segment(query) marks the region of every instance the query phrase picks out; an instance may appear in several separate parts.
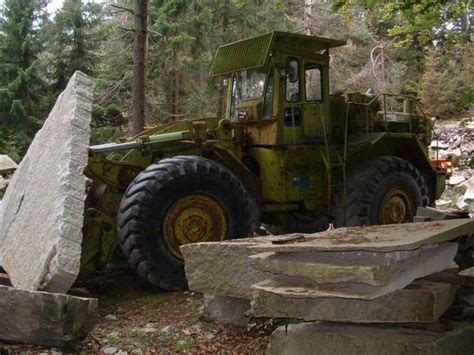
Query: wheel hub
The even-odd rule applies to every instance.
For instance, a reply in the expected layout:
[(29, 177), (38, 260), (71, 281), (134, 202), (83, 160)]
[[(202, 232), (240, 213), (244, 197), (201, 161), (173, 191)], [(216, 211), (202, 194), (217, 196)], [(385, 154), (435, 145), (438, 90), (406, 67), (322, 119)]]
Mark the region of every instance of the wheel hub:
[(175, 255), (182, 260), (182, 256), (178, 246), (197, 242), (220, 241), (227, 239), (228, 225), (226, 215), (224, 211), (217, 201), (210, 197), (202, 194), (196, 194), (183, 197), (174, 202), (168, 210), (165, 216), (163, 224), (163, 234), (164, 240), (168, 248)]
[(393, 188), (387, 192), (382, 201), (379, 212), (379, 220), (380, 224), (393, 224), (404, 223), (409, 222), (411, 218), (414, 214), (414, 204), (411, 199), (409, 193), (402, 188)]

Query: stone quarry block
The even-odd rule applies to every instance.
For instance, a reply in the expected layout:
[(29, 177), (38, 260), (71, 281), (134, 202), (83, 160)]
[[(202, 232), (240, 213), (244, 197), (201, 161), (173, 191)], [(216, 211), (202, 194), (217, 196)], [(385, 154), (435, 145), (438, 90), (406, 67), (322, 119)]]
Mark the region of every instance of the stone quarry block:
[(306, 292), (302, 291), (296, 294), (287, 289), (286, 284), (272, 280), (253, 285), (252, 316), (259, 318), (285, 318), (309, 321), (327, 321), (357, 323), (433, 323), (453, 304), (456, 292), (456, 287), (448, 284), (419, 281), (413, 283), (404, 289), (398, 290), (389, 294), (370, 301), (363, 300), (336, 298), (314, 298), (310, 289)]
[(185, 269), (188, 285), (191, 290), (203, 293), (214, 294), (238, 298), (251, 299), (251, 285), (272, 277), (272, 274), (254, 269), (249, 261), (248, 257), (256, 253), (255, 251), (251, 251), (248, 247), (262, 243), (268, 243), (268, 237), (261, 237), (259, 238), (243, 239), (239, 240), (220, 242), (194, 243), (181, 246), (180, 249), (183, 255), (185, 262)]
[(0, 154), (0, 174), (8, 173), (17, 169), (18, 166), (8, 155)]
[(448, 213), (439, 210), (428, 206), (426, 207), (418, 207), (417, 210), (416, 216), (425, 217), (430, 218), (428, 219), (432, 221), (441, 220), (446, 220), (448, 217)]
[(466, 277), (474, 279), (474, 267), (469, 267), (471, 268), (468, 268), (459, 272), (459, 275), (463, 277)]
[(247, 327), (250, 317), (249, 315), (250, 311), (250, 301), (247, 299), (236, 298), (224, 296), (206, 294), (204, 295), (203, 310), (203, 317), (207, 320), (220, 322), (243, 327)]
[(438, 330), (418, 329), (410, 329), (398, 327), (390, 327), (340, 324), (328, 323), (304, 323), (278, 327), (272, 334), (267, 354), (277, 355), (296, 354), (300, 355), (327, 354), (362, 355), (370, 354), (391, 355), (413, 354), (448, 355), (454, 354), (459, 355), (472, 355), (474, 347), (474, 324), (464, 323), (452, 323), (445, 326), (440, 325)]
[(82, 298), (61, 294), (57, 294), (35, 291), (26, 291), (0, 285), (0, 340), (4, 341), (47, 346), (67, 347), (76, 345), (86, 337), (95, 325), (97, 309), (97, 300), (90, 298)]
[(305, 277), (318, 283), (332, 283), (349, 282), (362, 283), (370, 285), (384, 285), (388, 283), (398, 274), (402, 272), (427, 250), (433, 249), (433, 246), (425, 246), (415, 250), (388, 252), (367, 252), (363, 251), (321, 252), (277, 253), (263, 253), (251, 256), (250, 259), (256, 269), (263, 271), (281, 275)]
[(424, 245), (441, 243), (455, 239), (461, 236), (474, 234), (474, 220), (468, 219), (450, 220), (392, 225), (376, 225), (372, 226), (339, 228), (319, 233), (309, 234), (294, 234), (294, 240), (289, 240), (285, 243), (262, 244), (250, 247), (254, 249), (264, 252), (291, 252), (314, 251), (367, 251), (384, 252), (400, 250), (411, 250), (416, 249)]
[(423, 277), (450, 267), (457, 251), (457, 243), (444, 243), (437, 246), (427, 246), (415, 257), (410, 258), (404, 261), (402, 265), (390, 277), (387, 283), (375, 286), (362, 283), (350, 282), (326, 283), (317, 283), (307, 277), (291, 277), (284, 275), (279, 275), (273, 278), (285, 284), (285, 290), (294, 297), (302, 296), (307, 297), (308, 296), (316, 298), (321, 297), (335, 297), (353, 299), (360, 299), (371, 300), (405, 287), (418, 278)]
[(36, 135), (8, 187), (2, 202), (0, 214), (0, 263), (8, 273), (14, 287), (26, 290), (41, 290), (66, 293), (78, 275), (80, 263), (85, 186), (83, 171), (87, 164), (94, 82), (83, 73), (76, 72), (70, 80), (65, 90), (58, 98), (54, 107), (42, 128)]

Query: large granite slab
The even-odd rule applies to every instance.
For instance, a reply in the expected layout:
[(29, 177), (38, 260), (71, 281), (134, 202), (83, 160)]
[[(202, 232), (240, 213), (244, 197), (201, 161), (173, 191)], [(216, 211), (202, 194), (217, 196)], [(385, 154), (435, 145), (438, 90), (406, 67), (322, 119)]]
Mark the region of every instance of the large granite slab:
[(446, 325), (440, 324), (434, 329), (411, 329), (399, 327), (391, 327), (338, 324), (330, 323), (302, 323), (279, 327), (272, 334), (267, 354), (276, 355), (296, 354), (301, 355), (327, 354), (362, 355), (372, 354), (389, 355), (415, 354), (446, 355), (472, 355), (474, 347), (474, 324), (464, 323), (451, 323)]
[(373, 285), (386, 285), (396, 275), (404, 271), (418, 257), (426, 250), (433, 248), (433, 246), (425, 246), (415, 250), (387, 252), (343, 251), (339, 252), (328, 252), (262, 253), (249, 257), (255, 268), (262, 271), (290, 276), (306, 277), (318, 283), (329, 283), (352, 282)]
[(38, 291), (26, 291), (0, 285), (0, 341), (4, 341), (47, 346), (70, 347), (78, 344), (91, 332), (95, 325), (97, 312), (97, 300), (90, 298), (82, 298), (61, 294), (56, 294)]
[(468, 219), (438, 221), (390, 225), (378, 225), (362, 227), (348, 227), (312, 234), (293, 234), (293, 240), (289, 234), (286, 242), (276, 241), (270, 245), (262, 244), (250, 247), (254, 249), (264, 252), (291, 252), (314, 251), (367, 251), (384, 252), (400, 250), (411, 250), (416, 249), (424, 245), (441, 243), (455, 239), (461, 236), (474, 234), (474, 220)]
[(426, 246), (422, 252), (415, 257), (407, 259), (399, 270), (390, 277), (389, 282), (381, 285), (371, 285), (363, 283), (349, 282), (327, 283), (318, 283), (306, 277), (293, 277), (285, 275), (277, 275), (273, 279), (285, 284), (285, 290), (294, 297), (335, 297), (342, 298), (371, 300), (382, 296), (403, 288), (410, 284), (414, 280), (448, 268), (450, 267), (457, 251), (457, 243), (444, 243), (436, 246)]
[(357, 323), (433, 323), (453, 304), (457, 287), (448, 284), (417, 281), (405, 288), (370, 301), (363, 300), (326, 297), (313, 297), (311, 290), (300, 289), (300, 293), (296, 294), (287, 289), (286, 284), (272, 280), (253, 285), (252, 316), (258, 318), (285, 318), (309, 321), (327, 321)]
[(87, 164), (94, 83), (89, 77), (77, 71), (71, 78), (65, 90), (58, 98), (55, 105), (41, 129), (36, 135), (7, 189), (1, 205), (0, 216), (0, 263), (7, 272), (14, 287), (25, 290), (42, 290), (65, 293), (76, 279), (80, 265), (85, 187), (84, 169)]

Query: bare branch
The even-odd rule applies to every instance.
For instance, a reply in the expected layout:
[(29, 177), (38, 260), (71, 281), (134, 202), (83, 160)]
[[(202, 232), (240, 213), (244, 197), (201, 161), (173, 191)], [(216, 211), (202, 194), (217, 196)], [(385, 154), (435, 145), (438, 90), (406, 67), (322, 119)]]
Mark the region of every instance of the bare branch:
[(127, 28), (121, 27), (119, 25), (118, 29), (125, 31), (129, 31), (134, 32), (134, 29)]
[(123, 7), (119, 5), (114, 4), (110, 4), (110, 6), (121, 10), (124, 11), (126, 11), (132, 14), (133, 15), (134, 15), (134, 11), (131, 9)]

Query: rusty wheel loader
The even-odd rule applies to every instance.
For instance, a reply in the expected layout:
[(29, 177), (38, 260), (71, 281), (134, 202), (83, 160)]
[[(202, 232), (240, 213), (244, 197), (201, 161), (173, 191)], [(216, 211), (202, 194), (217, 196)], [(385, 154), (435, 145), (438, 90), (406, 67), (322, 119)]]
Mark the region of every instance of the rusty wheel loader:
[(124, 142), (91, 146), (86, 174), (92, 181), (86, 201), (82, 265), (84, 272), (100, 269), (106, 265), (117, 246), (142, 278), (161, 289), (177, 291), (186, 287), (183, 262), (179, 246), (187, 243), (219, 241), (253, 235), (261, 223), (281, 227), (287, 231), (312, 232), (324, 229), (332, 222), (336, 227), (361, 225), (402, 223), (411, 221), (418, 206), (432, 205), (445, 189), (448, 162), (430, 160), (428, 149), (432, 133), (431, 123), (423, 113), (415, 97), (383, 93), (376, 95), (353, 93), (346, 96), (330, 94), (329, 67), (329, 51), (346, 43), (338, 40), (281, 32), (272, 32), (219, 47), (210, 72), (214, 76), (224, 76), (227, 83), (227, 104), (225, 118), (198, 119), (160, 125)]

